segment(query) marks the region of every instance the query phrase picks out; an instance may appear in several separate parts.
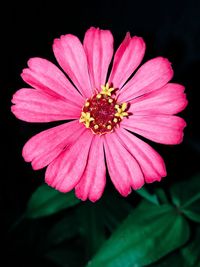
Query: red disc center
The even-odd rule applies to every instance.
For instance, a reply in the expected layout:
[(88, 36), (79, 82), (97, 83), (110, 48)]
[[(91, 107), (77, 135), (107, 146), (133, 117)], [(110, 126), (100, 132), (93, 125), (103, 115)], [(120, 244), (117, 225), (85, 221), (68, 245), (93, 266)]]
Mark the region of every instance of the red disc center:
[(116, 101), (114, 98), (104, 95), (97, 94), (92, 97), (92, 98), (88, 99), (83, 109), (83, 112), (89, 112), (90, 114), (90, 118), (91, 116), (94, 120), (90, 122), (90, 127), (93, 132), (97, 134), (104, 134), (113, 131), (113, 128), (121, 121), (119, 117), (118, 118), (115, 116), (116, 112), (116, 107), (115, 109)]

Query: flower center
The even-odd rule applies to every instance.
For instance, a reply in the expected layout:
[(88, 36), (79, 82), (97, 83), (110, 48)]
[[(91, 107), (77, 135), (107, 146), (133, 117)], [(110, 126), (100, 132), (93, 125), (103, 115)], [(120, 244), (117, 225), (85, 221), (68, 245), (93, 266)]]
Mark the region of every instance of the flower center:
[(100, 88), (103, 90), (99, 93), (94, 95), (86, 101), (81, 113), (80, 122), (84, 124), (86, 128), (90, 128), (94, 134), (100, 134), (100, 135), (112, 132), (117, 125), (121, 122), (123, 118), (128, 116), (127, 109), (127, 103), (118, 104), (116, 98), (112, 95), (115, 88), (109, 87), (108, 83)]

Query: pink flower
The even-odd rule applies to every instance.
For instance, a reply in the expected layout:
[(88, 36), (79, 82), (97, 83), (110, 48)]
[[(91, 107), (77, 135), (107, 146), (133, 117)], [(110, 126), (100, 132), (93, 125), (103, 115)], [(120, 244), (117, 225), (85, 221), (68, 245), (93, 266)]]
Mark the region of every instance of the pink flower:
[(106, 163), (112, 182), (121, 195), (126, 196), (130, 193), (132, 188), (136, 190), (142, 187), (146, 183), (157, 181), (166, 176), (166, 171), (163, 159), (153, 148), (130, 132), (135, 133), (158, 143), (173, 145), (181, 143), (183, 136), (183, 130), (186, 124), (183, 119), (174, 115), (184, 109), (187, 104), (183, 86), (175, 83), (169, 83), (173, 76), (173, 71), (170, 63), (167, 59), (160, 57), (149, 60), (140, 67), (130, 79), (131, 74), (137, 69), (143, 58), (145, 51), (145, 43), (141, 37), (131, 37), (128, 32), (115, 54), (110, 75), (108, 69), (113, 56), (113, 37), (110, 31), (91, 27), (86, 33), (82, 44), (76, 36), (69, 34), (62, 36), (54, 41), (53, 48), (54, 54), (59, 64), (68, 77), (64, 75), (62, 71), (49, 61), (41, 58), (31, 58), (28, 62), (28, 67), (22, 71), (22, 79), (32, 87), (20, 89), (14, 94), (12, 110), (16, 117), (27, 122), (47, 122), (63, 120), (71, 120), (71, 121), (44, 131), (31, 138), (25, 145), (23, 149), (23, 156), (26, 162), (32, 162), (32, 167), (36, 170), (46, 167), (45, 180), (47, 184), (62, 192), (67, 192), (75, 188), (76, 196), (83, 200), (89, 199), (94, 202), (101, 197), (106, 183)]

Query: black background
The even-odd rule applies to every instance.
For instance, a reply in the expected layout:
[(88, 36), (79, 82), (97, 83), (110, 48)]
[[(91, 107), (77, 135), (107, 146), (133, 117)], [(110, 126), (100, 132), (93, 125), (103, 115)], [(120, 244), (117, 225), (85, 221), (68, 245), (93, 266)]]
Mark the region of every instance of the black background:
[[(78, 36), (82, 40), (85, 32), (90, 26), (94, 26), (111, 30), (115, 39), (115, 48), (119, 45), (128, 30), (133, 35), (142, 36), (146, 42), (147, 48), (144, 61), (157, 56), (167, 57), (171, 61), (175, 73), (173, 80), (186, 86), (186, 91), (189, 102), (187, 109), (179, 115), (186, 119), (188, 125), (185, 131), (184, 142), (178, 146), (167, 146), (152, 144), (165, 159), (169, 176), (164, 182), (169, 184), (176, 179), (188, 179), (194, 173), (200, 170), (199, 162), (200, 146), (199, 114), (200, 108), (199, 100), (200, 92), (199, 80), (200, 76), (200, 21), (199, 17), (200, 11), (199, 1), (175, 1), (171, 0), (165, 1), (79, 1), (61, 1), (46, 2), (42, 1), (9, 2), (1, 10), (1, 43), (3, 47), (1, 51), (1, 63), (2, 71), (0, 96), (1, 102), (0, 112), (1, 120), (1, 196), (1, 235), (7, 239), (7, 232), (14, 221), (23, 213), (28, 199), (36, 187), (43, 182), (44, 170), (38, 171), (32, 171), (30, 164), (24, 163), (21, 153), (24, 143), (33, 135), (55, 124), (30, 124), (17, 120), (10, 112), (12, 93), (26, 85), (20, 77), (21, 70), (26, 67), (26, 63), (29, 58), (34, 56), (46, 58), (56, 63), (52, 50), (53, 39), (63, 34), (71, 33)], [(5, 245), (6, 251), (4, 255), (9, 256), (16, 255), (10, 252), (12, 237)], [(2, 266), (7, 266), (4, 262)], [(19, 264), (15, 266), (24, 266)]]

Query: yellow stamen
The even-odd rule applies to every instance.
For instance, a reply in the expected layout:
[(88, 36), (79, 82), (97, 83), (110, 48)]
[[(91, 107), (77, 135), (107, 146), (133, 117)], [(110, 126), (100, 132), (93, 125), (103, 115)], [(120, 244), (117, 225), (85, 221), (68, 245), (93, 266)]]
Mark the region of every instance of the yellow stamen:
[(97, 97), (99, 100), (101, 98), (101, 94), (97, 94), (96, 98)]
[(112, 101), (114, 100), (110, 98), (108, 101), (110, 103), (114, 102)]
[(118, 109), (119, 107), (119, 105), (117, 103), (115, 106), (115, 109)]
[(121, 107), (122, 111), (125, 111), (127, 108), (127, 103), (123, 103)]
[(115, 114), (116, 117), (120, 117), (122, 120), (123, 118), (128, 116), (128, 113), (124, 111), (127, 109), (127, 103), (123, 103), (120, 108), (119, 105), (115, 105), (115, 107), (117, 110), (117, 112)]
[(97, 125), (98, 124), (94, 125), (94, 129), (98, 129), (100, 127)]
[(91, 120), (92, 121), (94, 121), (94, 118), (90, 117), (90, 113), (88, 112), (84, 113), (86, 112), (81, 112), (81, 117), (79, 121), (79, 122), (84, 123), (86, 128), (89, 128)]
[(117, 120), (119, 119), (115, 118), (114, 117), (113, 122), (117, 123), (119, 121)]
[(85, 103), (85, 107), (87, 107), (91, 104), (88, 102), (87, 102)]
[(112, 128), (111, 124), (110, 126), (109, 124), (107, 127), (108, 130), (111, 130)]
[(120, 117), (122, 120), (123, 118), (128, 116), (128, 113), (127, 112), (123, 112), (119, 111), (121, 112), (117, 111), (119, 112), (115, 113), (116, 118), (117, 117)]
[(106, 85), (102, 85), (101, 87), (102, 89), (103, 90), (99, 93), (107, 96), (111, 96), (112, 91), (114, 91), (114, 88), (113, 87), (109, 87), (109, 83), (106, 83)]

